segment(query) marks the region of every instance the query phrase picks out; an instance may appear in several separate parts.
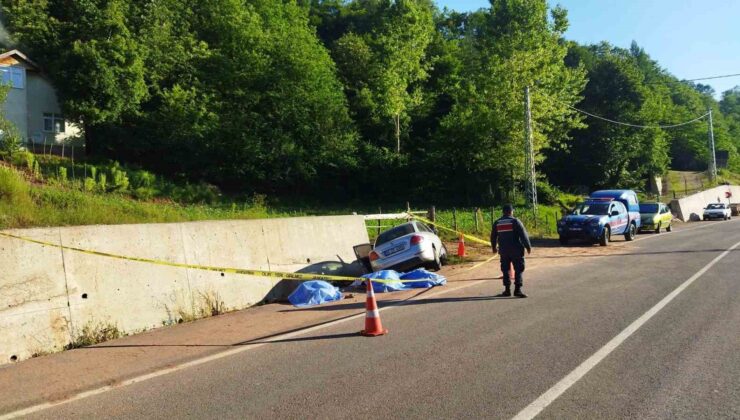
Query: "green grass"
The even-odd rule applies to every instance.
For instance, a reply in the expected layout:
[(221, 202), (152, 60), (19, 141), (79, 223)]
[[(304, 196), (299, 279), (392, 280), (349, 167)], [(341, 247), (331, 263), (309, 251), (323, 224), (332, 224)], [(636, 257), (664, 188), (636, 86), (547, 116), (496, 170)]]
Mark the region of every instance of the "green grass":
[(220, 219), (248, 219), (295, 216), (300, 215), (296, 212), (280, 212), (267, 208), (263, 202), (227, 203), (219, 205), (182, 205), (168, 201), (141, 201), (116, 193), (101, 193), (81, 191), (67, 186), (31, 182), (27, 174), (8, 166), (0, 166), (0, 228), (17, 228), (43, 226), (175, 222)]
[(724, 169), (718, 171), (717, 183), (713, 183), (708, 172), (704, 171), (700, 172), (684, 171), (668, 171), (666, 177), (667, 191), (664, 191), (664, 201), (669, 201), (675, 197), (680, 198), (684, 196), (693, 194), (703, 190), (708, 189), (720, 184), (727, 182), (733, 185), (740, 185), (740, 175)]

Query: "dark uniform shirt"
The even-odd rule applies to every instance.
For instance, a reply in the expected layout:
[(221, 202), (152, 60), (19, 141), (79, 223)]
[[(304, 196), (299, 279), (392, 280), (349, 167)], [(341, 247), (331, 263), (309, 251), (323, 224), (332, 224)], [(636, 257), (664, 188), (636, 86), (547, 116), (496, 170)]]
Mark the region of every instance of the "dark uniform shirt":
[(531, 243), (527, 231), (520, 220), (512, 216), (503, 216), (494, 222), (491, 234), (491, 243), (494, 248), (498, 242), (498, 251), (501, 255), (520, 256), (524, 256), (524, 248), (531, 252)]

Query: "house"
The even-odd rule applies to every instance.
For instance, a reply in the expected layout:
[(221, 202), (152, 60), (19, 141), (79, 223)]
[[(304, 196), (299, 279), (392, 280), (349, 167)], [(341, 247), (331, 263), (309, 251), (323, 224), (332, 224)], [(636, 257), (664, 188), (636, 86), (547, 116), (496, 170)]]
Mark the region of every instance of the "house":
[(22, 138), (31, 146), (42, 144), (48, 145), (66, 143), (79, 137), (80, 131), (77, 126), (66, 121), (61, 111), (55, 90), (49, 80), (35, 63), (17, 49), (0, 54), (0, 83), (10, 86), (3, 108), (6, 118), (16, 126)]

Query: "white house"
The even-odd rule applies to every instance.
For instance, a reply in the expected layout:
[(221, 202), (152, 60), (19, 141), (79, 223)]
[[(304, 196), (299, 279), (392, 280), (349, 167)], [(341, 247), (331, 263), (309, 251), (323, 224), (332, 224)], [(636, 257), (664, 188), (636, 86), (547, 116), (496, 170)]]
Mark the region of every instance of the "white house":
[(49, 80), (35, 63), (17, 49), (0, 54), (0, 84), (11, 85), (6, 100), (3, 106), (6, 118), (15, 124), (22, 138), (28, 143), (43, 144), (58, 144), (64, 141), (79, 137), (80, 131), (77, 126), (66, 121), (61, 111), (55, 90)]

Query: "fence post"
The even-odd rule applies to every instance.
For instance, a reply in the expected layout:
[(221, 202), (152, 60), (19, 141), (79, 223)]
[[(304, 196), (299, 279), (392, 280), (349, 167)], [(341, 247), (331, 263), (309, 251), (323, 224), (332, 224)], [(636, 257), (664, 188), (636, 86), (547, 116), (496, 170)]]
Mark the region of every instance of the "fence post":
[(474, 210), (474, 219), (475, 232), (478, 233), (479, 233), (479, 222), (478, 218), (479, 208), (476, 207)]
[(436, 223), (436, 209), (434, 205), (433, 205), (429, 208), (428, 213), (428, 218), (431, 222)]
[[(377, 231), (376, 235), (378, 236), (380, 235), (381, 227), (381, 221), (379, 218), (377, 221)], [(380, 207), (378, 207), (378, 214), (382, 214), (382, 208)]]
[(456, 231), (458, 231), (457, 220), (457, 215), (456, 208), (453, 208), (453, 229)]

